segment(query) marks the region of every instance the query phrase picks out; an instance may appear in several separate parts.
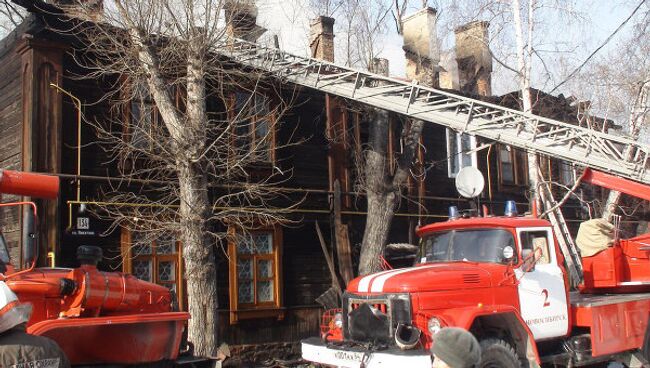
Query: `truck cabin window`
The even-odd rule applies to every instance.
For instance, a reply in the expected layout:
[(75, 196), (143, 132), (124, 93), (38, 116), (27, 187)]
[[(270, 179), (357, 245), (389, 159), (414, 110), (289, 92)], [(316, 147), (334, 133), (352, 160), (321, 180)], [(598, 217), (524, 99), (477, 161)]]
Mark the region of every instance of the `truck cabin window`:
[(546, 264), (550, 263), (549, 252), (549, 247), (547, 237), (548, 236), (547, 231), (541, 230), (543, 231), (527, 231), (521, 232), (520, 237), (520, 241), (522, 249), (522, 255), (525, 250), (529, 250), (535, 254), (536, 264)]
[(497, 263), (506, 264), (512, 260), (516, 260), (514, 237), (509, 231), (498, 229), (471, 229), (469, 230), (453, 230), (441, 232), (437, 232), (427, 236), (423, 240), (423, 255), (420, 263), (429, 262), (466, 261), (478, 262)]

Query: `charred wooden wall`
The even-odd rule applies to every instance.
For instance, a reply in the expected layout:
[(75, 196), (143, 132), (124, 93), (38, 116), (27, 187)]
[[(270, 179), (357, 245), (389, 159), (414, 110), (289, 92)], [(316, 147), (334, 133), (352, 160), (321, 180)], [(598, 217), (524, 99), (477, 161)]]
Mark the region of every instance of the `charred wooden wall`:
[[(16, 51), (16, 47), (21, 35), (29, 26), (23, 25), (7, 36), (4, 40), (0, 41), (0, 91), (0, 169), (21, 170), (22, 122), (21, 58)], [(20, 241), (21, 237), (20, 216), (20, 211), (18, 207), (5, 207), (0, 210), (0, 218), (2, 231), (8, 243), (9, 250), (12, 260), (20, 260)], [(8, 202), (16, 200), (15, 196), (5, 195), (1, 197), (3, 202)]]

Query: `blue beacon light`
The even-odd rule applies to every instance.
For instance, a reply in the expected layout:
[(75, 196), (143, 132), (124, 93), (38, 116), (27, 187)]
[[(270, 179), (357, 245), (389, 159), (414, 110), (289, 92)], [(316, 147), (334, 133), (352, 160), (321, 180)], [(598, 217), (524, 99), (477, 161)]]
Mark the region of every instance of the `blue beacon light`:
[(507, 200), (505, 204), (505, 210), (504, 214), (509, 217), (513, 217), (518, 215), (517, 209), (515, 201), (511, 200)]
[(450, 206), (448, 210), (449, 216), (449, 220), (454, 220), (459, 218), (459, 212), (457, 206)]

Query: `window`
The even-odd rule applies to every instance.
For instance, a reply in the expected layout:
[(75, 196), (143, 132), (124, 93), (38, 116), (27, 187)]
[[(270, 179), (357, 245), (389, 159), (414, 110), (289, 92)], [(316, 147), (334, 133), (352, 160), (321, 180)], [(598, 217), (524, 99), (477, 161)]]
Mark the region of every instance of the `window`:
[(472, 166), (477, 167), (476, 142), (476, 137), (471, 135), (456, 132), (450, 129), (446, 129), (448, 160), (448, 174), (450, 178), (454, 178), (463, 167)]
[(236, 92), (233, 97), (234, 107), (230, 117), (233, 123), (233, 138), (234, 152), (238, 155), (252, 154), (255, 160), (261, 162), (274, 162), (275, 158), (275, 142), (274, 115), (270, 107), (270, 98), (258, 93)]
[(546, 264), (550, 263), (549, 250), (548, 237), (548, 233), (544, 229), (539, 231), (525, 231), (520, 233), (520, 239), (522, 250), (522, 255), (524, 250), (530, 250), (534, 252), (537, 260), (536, 264)]
[[(328, 141), (328, 155), (329, 189), (333, 192), (335, 180), (339, 180), (340, 190), (344, 192), (350, 192), (350, 184), (352, 181), (350, 177), (350, 168), (352, 165), (349, 155), (350, 142), (348, 129), (350, 116), (345, 102), (341, 99), (333, 96), (327, 95), (325, 99), (326, 107), (326, 129), (325, 133)], [(351, 196), (346, 194), (342, 196), (344, 202), (343, 206), (348, 209), (352, 204)]]
[(425, 237), (424, 242), (423, 255), (420, 263), (431, 262), (468, 261), (481, 262), (506, 263), (510, 261), (514, 251), (514, 237), (509, 231), (500, 229), (472, 229), (470, 230), (453, 230), (434, 233)]
[(157, 111), (152, 98), (146, 86), (139, 84), (133, 88), (137, 89), (133, 94), (128, 107), (128, 113), (127, 117), (128, 121), (127, 134), (128, 140), (135, 149), (144, 150), (151, 149), (153, 145), (154, 125), (157, 119)]
[(524, 186), (528, 184), (527, 171), (528, 170), (526, 152), (518, 149), (515, 149), (507, 145), (499, 145), (498, 148), (499, 170), (500, 184), (507, 186)]
[(230, 276), (230, 307), (231, 313), (230, 317), (231, 323), (236, 323), (241, 319), (274, 316), (280, 318), (284, 317), (281, 308), (281, 265), (280, 250), (282, 241), (280, 228), (278, 226), (268, 229), (253, 230), (244, 232), (230, 228), (231, 240), (229, 246)]
[(182, 263), (180, 243), (172, 233), (165, 233), (156, 235), (145, 233), (122, 230), (122, 252), (124, 256), (123, 271), (131, 274), (141, 280), (158, 284), (166, 287), (175, 293), (180, 309), (184, 309), (184, 290), (182, 274)]

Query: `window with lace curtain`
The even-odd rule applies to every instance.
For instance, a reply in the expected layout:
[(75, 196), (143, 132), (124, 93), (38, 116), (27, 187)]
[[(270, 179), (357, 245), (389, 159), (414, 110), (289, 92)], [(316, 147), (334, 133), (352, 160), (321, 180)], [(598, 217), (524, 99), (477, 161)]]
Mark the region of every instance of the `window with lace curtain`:
[(275, 316), (279, 318), (283, 317), (281, 298), (281, 248), (282, 236), (280, 227), (276, 226), (269, 228), (246, 231), (239, 231), (234, 228), (230, 229), (231, 239), (229, 243), (230, 295), (231, 323), (235, 323), (241, 319)]
[(181, 310), (185, 307), (185, 300), (182, 270), (181, 245), (173, 233), (163, 233), (154, 235), (123, 229), (121, 239), (123, 257), (124, 255), (123, 272), (131, 274), (144, 281), (155, 283), (169, 288), (176, 296)]

